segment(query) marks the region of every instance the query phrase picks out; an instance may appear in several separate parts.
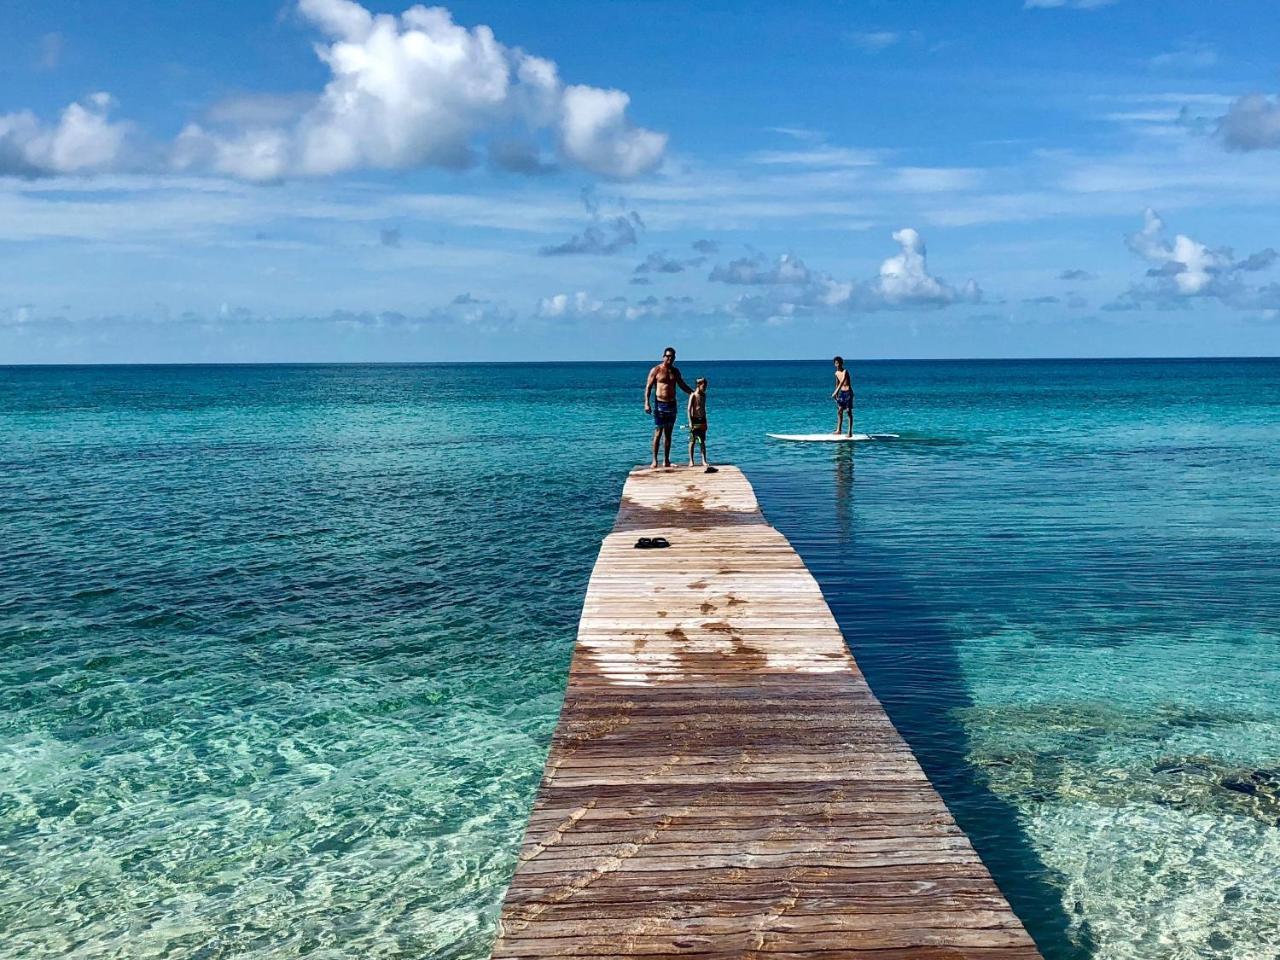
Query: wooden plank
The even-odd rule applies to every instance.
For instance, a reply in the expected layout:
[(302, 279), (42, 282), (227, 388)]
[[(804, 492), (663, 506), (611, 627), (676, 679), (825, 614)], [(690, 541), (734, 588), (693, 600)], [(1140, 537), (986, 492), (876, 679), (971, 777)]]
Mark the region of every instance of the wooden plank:
[[(815, 581), (785, 538), (767, 523), (742, 472), (726, 465), (716, 475), (681, 469), (632, 471), (625, 486), (614, 530), (605, 540), (588, 586), (563, 709), (502, 915), (493, 957), (647, 957), (896, 958), (1037, 959), (1033, 943), (865, 682)], [(665, 536), (669, 549), (636, 550), (639, 536)]]

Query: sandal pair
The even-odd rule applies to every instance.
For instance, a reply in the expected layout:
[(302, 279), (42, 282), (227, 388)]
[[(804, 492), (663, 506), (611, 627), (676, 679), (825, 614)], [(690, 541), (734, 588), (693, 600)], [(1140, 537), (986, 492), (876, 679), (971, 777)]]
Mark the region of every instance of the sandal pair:
[(666, 548), (670, 546), (669, 541), (663, 537), (640, 537), (635, 544), (635, 549), (651, 549)]

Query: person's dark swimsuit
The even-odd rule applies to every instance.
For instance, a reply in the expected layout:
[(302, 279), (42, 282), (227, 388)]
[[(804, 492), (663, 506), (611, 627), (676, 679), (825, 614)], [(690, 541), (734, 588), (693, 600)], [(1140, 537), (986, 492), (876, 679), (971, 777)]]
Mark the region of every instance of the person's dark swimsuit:
[(848, 389), (838, 391), (837, 399), (838, 409), (851, 411), (853, 406), (853, 395), (852, 391)]
[(677, 414), (677, 407), (675, 399), (667, 401), (656, 400), (653, 409), (653, 417), (656, 428), (668, 429), (674, 426)]

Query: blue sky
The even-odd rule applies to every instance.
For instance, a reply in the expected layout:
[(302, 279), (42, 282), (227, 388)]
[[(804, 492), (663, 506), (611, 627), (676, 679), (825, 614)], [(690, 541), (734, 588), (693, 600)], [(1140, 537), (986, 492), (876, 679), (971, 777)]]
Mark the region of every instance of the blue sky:
[(1280, 350), (1280, 108), (1280, 29), (1273, 4), (1060, 0), (779, 5), (651, 2), (463, 3), (432, 9), (342, 1), (143, 3), (9, 0), (0, 31), (0, 362), (605, 359), (655, 356), (668, 341), (702, 357), (868, 357), (1274, 355)]

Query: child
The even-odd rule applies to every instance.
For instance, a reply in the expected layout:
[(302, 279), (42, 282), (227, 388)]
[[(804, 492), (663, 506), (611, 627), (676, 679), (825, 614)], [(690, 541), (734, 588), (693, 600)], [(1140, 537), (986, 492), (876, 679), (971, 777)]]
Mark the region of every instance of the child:
[(838, 423), (835, 433), (839, 434), (843, 432), (844, 426), (844, 418), (847, 410), (849, 420), (848, 431), (850, 437), (853, 432), (853, 394), (849, 372), (845, 369), (843, 358), (836, 355), (833, 359), (835, 371), (835, 389), (831, 396), (836, 401), (838, 409)]
[(709, 467), (706, 451), (707, 420), (706, 407), (707, 379), (700, 377), (695, 380), (695, 388), (688, 401), (688, 416), (690, 433), (689, 450), (689, 466), (695, 466), (695, 447), (700, 444), (703, 466)]

